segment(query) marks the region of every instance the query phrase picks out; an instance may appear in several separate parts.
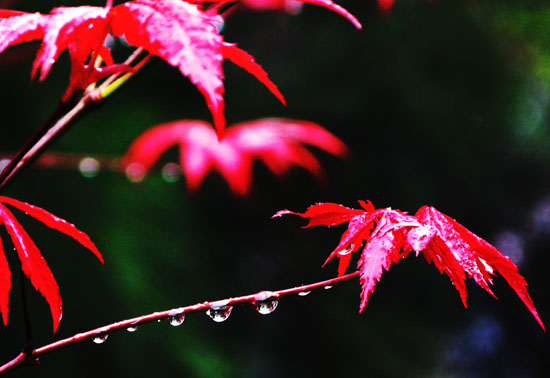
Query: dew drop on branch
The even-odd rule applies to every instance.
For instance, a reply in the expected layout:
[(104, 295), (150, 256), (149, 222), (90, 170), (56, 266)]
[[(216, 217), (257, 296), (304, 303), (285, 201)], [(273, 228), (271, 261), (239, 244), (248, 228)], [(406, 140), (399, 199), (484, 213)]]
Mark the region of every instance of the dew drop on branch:
[(278, 304), (278, 299), (275, 297), (270, 297), (263, 300), (257, 301), (256, 300), (255, 305), (257, 312), (263, 315), (269, 314), (273, 312), (276, 308)]
[(136, 331), (138, 330), (138, 326), (130, 326), (126, 328), (127, 332), (131, 332), (131, 333)]
[(171, 183), (177, 182), (180, 179), (181, 175), (181, 169), (178, 164), (174, 163), (167, 163), (162, 169), (162, 177), (166, 182)]
[(325, 288), (323, 289), (328, 290), (330, 289), (334, 286), (330, 285), (327, 285), (323, 287)]
[(90, 157), (86, 157), (81, 160), (80, 161), (78, 167), (79, 171), (83, 177), (90, 178), (96, 177), (99, 172), (100, 168), (100, 164), (98, 160), (94, 158)]
[(144, 179), (146, 171), (144, 166), (142, 164), (136, 163), (131, 163), (126, 167), (125, 172), (128, 179), (129, 180), (133, 183), (138, 183), (142, 181)]
[(232, 311), (233, 307), (231, 306), (219, 306), (221, 307), (216, 307), (208, 309), (206, 313), (210, 318), (216, 322), (222, 322), (228, 319)]
[(108, 334), (104, 333), (106, 334), (101, 334), (94, 337), (93, 337), (92, 341), (96, 344), (100, 344), (104, 343), (107, 339), (108, 338)]
[(174, 326), (178, 326), (182, 324), (183, 323), (185, 319), (185, 315), (184, 313), (180, 313), (172, 316), (170, 316), (169, 321), (170, 325)]
[(303, 292), (299, 292), (298, 295), (298, 296), (302, 296), (303, 297), (308, 295), (312, 292), (310, 291), (301, 291)]

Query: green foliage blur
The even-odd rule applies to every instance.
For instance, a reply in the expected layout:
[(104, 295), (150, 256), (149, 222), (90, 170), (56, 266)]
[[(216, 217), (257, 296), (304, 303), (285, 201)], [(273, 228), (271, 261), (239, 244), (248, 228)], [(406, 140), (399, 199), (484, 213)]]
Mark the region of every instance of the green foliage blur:
[[(340, 3), (358, 17), (365, 29), (357, 32), (345, 19), (322, 8), (306, 5), (299, 14), (236, 12), (225, 23), (224, 38), (253, 54), (288, 99), (286, 109), (250, 75), (229, 63), (225, 64), (227, 124), (273, 116), (310, 120), (321, 124), (348, 144), (352, 156), (342, 161), (317, 151), (329, 181), (320, 183), (298, 168), (279, 180), (260, 163), (254, 168), (253, 191), (245, 198), (234, 196), (218, 174), (210, 174), (197, 193), (188, 193), (183, 179), (171, 184), (161, 177), (161, 166), (177, 159), (177, 150), (170, 151), (143, 183), (133, 184), (122, 174), (102, 171), (94, 178), (83, 177), (77, 170), (32, 168), (24, 172), (4, 194), (42, 207), (74, 223), (90, 235), (105, 256), (105, 267), (74, 241), (17, 212), (17, 216), (42, 251), (61, 288), (65, 314), (57, 334), (53, 335), (47, 304), (29, 284), (31, 319), (36, 346), (119, 320), (184, 305), (309, 283), (336, 276), (336, 263), (320, 267), (344, 231), (343, 227), (300, 229), (306, 222), (298, 218), (269, 219), (279, 209), (302, 211), (315, 202), (335, 202), (354, 207), (358, 199), (371, 199), (378, 208), (389, 206), (414, 213), (423, 204), (433, 205), (516, 258), (542, 319), (550, 327), (548, 276), (550, 225), (550, 6), (547, 1), (397, 0), (391, 14), (378, 12), (375, 1), (344, 0)], [(40, 367), (20, 368), (9, 374), (14, 377), (124, 377), (128, 376), (231, 377), (544, 377), (549, 372), (549, 339), (502, 278), (495, 278), (496, 301), (471, 281), (469, 285), (469, 309), (465, 311), (451, 282), (423, 260), (412, 255), (384, 274), (363, 315), (358, 314), (360, 285), (356, 279), (303, 297), (283, 297), (273, 315), (260, 315), (250, 306), (237, 306), (226, 323), (215, 323), (202, 313), (189, 314), (184, 324), (176, 328), (165, 322), (143, 326), (136, 333), (116, 332), (103, 345), (83, 342), (44, 356)], [(98, 108), (78, 121), (51, 149), (58, 152), (120, 156), (135, 137), (154, 124), (185, 118), (211, 120), (200, 92), (174, 68), (156, 58)], [(30, 69), (38, 44), (30, 43), (0, 54), (1, 154), (13, 154), (54, 109), (68, 82), (68, 57), (64, 54), (44, 83), (30, 82)], [(0, 364), (12, 359), (21, 350), (24, 339), (19, 282), (19, 265), (4, 229), (0, 231), (14, 276), (8, 327), (0, 327)], [(4, 1), (0, 4), (22, 10), (47, 12), (54, 6), (91, 4), (80, 1)], [(130, 51), (120, 44), (116, 54), (122, 59)]]

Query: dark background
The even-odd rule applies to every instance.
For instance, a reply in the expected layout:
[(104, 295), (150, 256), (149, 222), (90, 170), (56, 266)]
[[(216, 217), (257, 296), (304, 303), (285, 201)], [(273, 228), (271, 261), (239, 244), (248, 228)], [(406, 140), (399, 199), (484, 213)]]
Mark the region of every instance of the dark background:
[[(550, 6), (547, 1), (458, 1), (397, 0), (390, 15), (379, 12), (374, 0), (342, 2), (365, 26), (357, 32), (345, 19), (322, 8), (306, 5), (300, 14), (237, 12), (226, 22), (223, 36), (253, 54), (285, 95), (289, 105), (285, 108), (249, 74), (229, 63), (224, 64), (228, 124), (270, 116), (304, 119), (320, 123), (347, 143), (353, 154), (344, 161), (315, 150), (330, 180), (322, 185), (298, 167), (280, 180), (259, 163), (255, 166), (252, 192), (245, 198), (234, 196), (218, 174), (209, 175), (198, 193), (188, 193), (184, 180), (168, 184), (159, 173), (164, 163), (177, 160), (177, 149), (169, 152), (142, 184), (133, 184), (120, 174), (101, 170), (96, 178), (85, 178), (75, 169), (28, 169), (4, 194), (40, 206), (72, 222), (89, 234), (105, 256), (105, 268), (82, 246), (17, 211), (16, 215), (42, 251), (60, 286), (65, 316), (54, 336), (47, 304), (39, 294), (30, 288), (31, 318), (36, 346), (125, 318), (199, 302), (310, 283), (336, 276), (336, 263), (320, 267), (343, 233), (344, 227), (300, 229), (305, 220), (291, 217), (270, 220), (272, 213), (285, 208), (301, 211), (314, 202), (334, 202), (355, 207), (358, 199), (371, 199), (378, 208), (390, 206), (414, 213), (422, 204), (434, 205), (507, 253), (517, 262), (543, 321), (550, 326), (548, 283), (550, 217)], [(422, 258), (411, 256), (384, 274), (363, 315), (358, 314), (360, 285), (356, 279), (303, 297), (284, 296), (273, 315), (259, 315), (249, 306), (237, 306), (226, 323), (215, 323), (202, 313), (189, 314), (184, 324), (176, 329), (165, 322), (142, 326), (136, 333), (116, 332), (101, 346), (86, 341), (42, 357), (42, 367), (17, 369), (10, 376), (96, 376), (275, 377), (540, 377), (548, 375), (549, 340), (503, 279), (495, 278), (496, 301), (471, 281), (466, 311), (450, 281)], [(51, 148), (60, 152), (120, 156), (135, 137), (152, 125), (183, 118), (211, 119), (201, 94), (174, 68), (156, 58), (94, 112), (83, 118)], [(29, 43), (0, 55), (2, 133), (0, 151), (6, 155), (17, 150), (50, 113), (67, 85), (68, 59), (65, 52), (44, 83), (29, 82), (30, 69), (38, 44)], [(19, 287), (19, 265), (5, 230), (0, 231), (14, 277), (8, 327), (0, 327), (0, 356), (3, 363), (18, 355), (24, 340)], [(4, 8), (48, 12), (58, 1), (2, 1)]]

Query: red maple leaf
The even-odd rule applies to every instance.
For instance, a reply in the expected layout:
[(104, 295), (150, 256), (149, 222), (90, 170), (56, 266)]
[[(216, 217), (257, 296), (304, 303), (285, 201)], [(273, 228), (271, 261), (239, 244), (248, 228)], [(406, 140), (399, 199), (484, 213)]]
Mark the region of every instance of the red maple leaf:
[(422, 253), (428, 262), (433, 262), (441, 273), (445, 272), (458, 291), (465, 308), (467, 295), (465, 281), (466, 276), (473, 278), (475, 282), (496, 298), (490, 288), (492, 284), (492, 275), (499, 273), (508, 283), (520, 298), (543, 329), (545, 328), (528, 293), (526, 280), (519, 274), (516, 266), (509, 258), (501, 254), (496, 248), (461, 225), (456, 221), (432, 207), (423, 206), (414, 216), (389, 208), (375, 210), (370, 202), (359, 201), (364, 210), (353, 209), (331, 203), (322, 203), (310, 206), (305, 213), (298, 213), (286, 210), (279, 211), (274, 217), (286, 214), (293, 214), (311, 219), (306, 227), (317, 225), (333, 226), (348, 221), (348, 229), (344, 232), (338, 245), (329, 256), (327, 262), (336, 255), (340, 260), (339, 275), (343, 275), (349, 263), (351, 255), (365, 243), (358, 264), (362, 286), (360, 312), (364, 310), (368, 300), (383, 272), (413, 251), (418, 255)]
[[(33, 217), (47, 226), (70, 236), (85, 247), (92, 251), (97, 258), (103, 263), (103, 257), (88, 236), (73, 225), (38, 207), (8, 197), (0, 196), (0, 224), (5, 226), (21, 262), (22, 271), (30, 280), (32, 284), (48, 302), (53, 321), (53, 330), (56, 331), (62, 316), (62, 303), (58, 286), (51, 271), (36, 245), (11, 212), (4, 204), (12, 206)], [(0, 239), (0, 310), (5, 325), (7, 325), (9, 309), (9, 294), (11, 286), (11, 274), (2, 244)]]
[[(44, 80), (63, 51), (68, 50), (71, 62), (71, 74), (69, 80), (69, 85), (62, 98), (64, 102), (75, 90), (83, 89), (104, 77), (113, 73), (127, 71), (130, 67), (114, 64), (109, 51), (104, 45), (105, 40), (109, 31), (109, 19), (110, 7), (80, 6), (82, 7), (64, 7), (54, 8), (49, 15), (11, 11), (2, 11), (0, 22), (0, 53), (12, 45), (42, 38), (42, 44), (33, 63), (32, 74), (33, 78), (40, 70), (39, 81)], [(106, 63), (106, 67), (96, 67), (95, 63), (98, 56)]]
[[(232, 44), (224, 42), (216, 27), (224, 20), (213, 11), (203, 10), (200, 6), (180, 0), (134, 0), (112, 7), (61, 7), (53, 9), (49, 15), (4, 10), (0, 14), (0, 53), (10, 46), (35, 39), (43, 39), (33, 65), (33, 76), (40, 70), (40, 81), (45, 78), (63, 50), (68, 49), (71, 60), (71, 73), (67, 90), (63, 96), (64, 101), (77, 89), (83, 89), (108, 75), (129, 70), (129, 66), (115, 64), (105, 43), (108, 33), (125, 38), (130, 45), (143, 48), (150, 53), (160, 57), (180, 70), (202, 93), (213, 116), (215, 125), (221, 137), (225, 125), (223, 91), (224, 93), (222, 61), (226, 58), (249, 72), (264, 84), (284, 105), (284, 98), (275, 85), (268, 78), (267, 74), (249, 54)], [(97, 56), (107, 64), (103, 67), (96, 67)]]
[(209, 171), (216, 170), (224, 177), (233, 192), (244, 196), (250, 188), (253, 159), (261, 159), (273, 173), (280, 175), (285, 173), (291, 165), (298, 165), (318, 176), (322, 171), (319, 162), (302, 144), (312, 145), (337, 156), (343, 156), (347, 150), (345, 145), (340, 140), (320, 126), (310, 122), (273, 118), (241, 123), (228, 128), (224, 137), (220, 141), (209, 123), (192, 120), (177, 121), (156, 126), (143, 133), (130, 146), (122, 161), (123, 168), (139, 167), (142, 172), (147, 172), (167, 149), (178, 144), (180, 148), (180, 164), (188, 186), (192, 190), (197, 188)]

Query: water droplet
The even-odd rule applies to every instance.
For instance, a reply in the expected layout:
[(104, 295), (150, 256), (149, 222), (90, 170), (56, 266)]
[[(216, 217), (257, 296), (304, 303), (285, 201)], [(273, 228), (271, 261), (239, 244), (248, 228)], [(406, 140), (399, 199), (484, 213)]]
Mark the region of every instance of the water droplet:
[(102, 344), (103, 343), (107, 340), (108, 336), (108, 334), (104, 333), (106, 334), (101, 334), (96, 336), (92, 339), (94, 343), (98, 344)]
[(127, 332), (131, 332), (131, 333), (136, 331), (138, 330), (138, 326), (130, 326), (126, 328)]
[(334, 287), (331, 285), (327, 285), (325, 286), (324, 287), (325, 290), (328, 290)]
[(169, 318), (169, 321), (170, 325), (174, 326), (178, 326), (182, 324), (184, 322), (185, 318), (185, 313), (179, 313), (181, 314), (174, 315)]
[(131, 163), (126, 167), (125, 172), (127, 177), (131, 182), (136, 183), (140, 182), (144, 179), (146, 172), (145, 167), (141, 164), (137, 163), (133, 162), (135, 163)]
[(1, 159), (0, 162), (0, 174), (3, 171), (6, 166), (10, 163), (10, 159)]
[(224, 18), (220, 16), (217, 16), (217, 17), (213, 19), (213, 23), (219, 33), (221, 33), (223, 31), (224, 27)]
[(99, 161), (94, 158), (90, 157), (87, 157), (82, 159), (79, 163), (79, 164), (78, 168), (82, 176), (83, 176), (87, 178), (91, 178), (95, 177), (99, 173), (100, 165)]
[(300, 292), (299, 291), (298, 296), (303, 296), (301, 297), (309, 295), (311, 292), (312, 291), (302, 291), (304, 292)]
[(166, 182), (171, 183), (178, 181), (181, 176), (181, 169), (178, 164), (172, 163), (168, 163), (163, 167), (162, 172), (162, 177)]
[(216, 322), (222, 322), (228, 319), (232, 311), (233, 307), (231, 306), (221, 306), (219, 307), (214, 307), (207, 310), (206, 313), (210, 318)]
[(355, 247), (354, 243), (350, 243), (347, 247), (337, 253), (339, 256), (343, 256), (347, 255), (351, 253)]
[(256, 301), (255, 303), (256, 309), (259, 313), (264, 315), (272, 313), (276, 308), (278, 304), (278, 300), (275, 296), (267, 298), (264, 300)]

